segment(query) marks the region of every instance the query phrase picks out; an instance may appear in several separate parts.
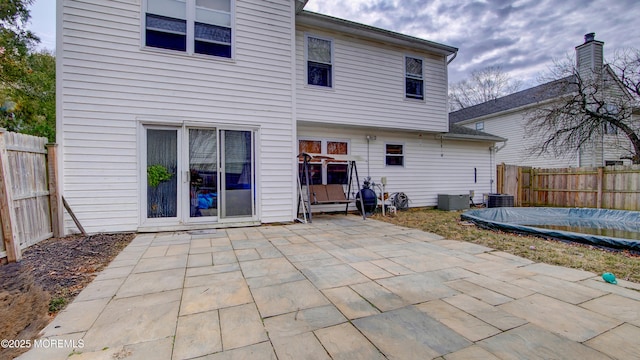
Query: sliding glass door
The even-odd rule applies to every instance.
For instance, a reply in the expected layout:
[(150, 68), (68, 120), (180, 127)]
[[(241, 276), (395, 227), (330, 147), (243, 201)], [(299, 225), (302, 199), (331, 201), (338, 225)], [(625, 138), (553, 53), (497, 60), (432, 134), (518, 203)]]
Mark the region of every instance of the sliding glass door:
[(222, 180), (223, 184), (222, 199), (223, 205), (221, 214), (223, 218), (250, 217), (255, 214), (255, 201), (254, 166), (253, 131), (222, 130), (222, 147), (224, 150), (222, 169)]
[(144, 153), (142, 157), (146, 169), (144, 222), (149, 225), (166, 226), (185, 224), (198, 224), (222, 221), (236, 221), (244, 219), (255, 219), (256, 211), (256, 201), (254, 131), (188, 127), (159, 127), (149, 126), (144, 128), (145, 140)]

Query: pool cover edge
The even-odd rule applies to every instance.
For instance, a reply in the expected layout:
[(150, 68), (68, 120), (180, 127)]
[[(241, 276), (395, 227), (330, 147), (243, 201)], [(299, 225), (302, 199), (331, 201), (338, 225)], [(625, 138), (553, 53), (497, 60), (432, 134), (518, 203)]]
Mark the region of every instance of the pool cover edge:
[(626, 249), (636, 252), (640, 252), (640, 241), (607, 236), (586, 234), (560, 230), (546, 229), (526, 225), (555, 223), (559, 222), (565, 224), (570, 223), (572, 219), (582, 224), (588, 223), (591, 227), (606, 226), (615, 226), (615, 228), (636, 231), (640, 231), (640, 212), (598, 209), (562, 208), (518, 208), (503, 207), (499, 208), (476, 209), (467, 211), (461, 214), (461, 219), (473, 222), (482, 227), (495, 230), (502, 230), (524, 234), (551, 238), (616, 249)]

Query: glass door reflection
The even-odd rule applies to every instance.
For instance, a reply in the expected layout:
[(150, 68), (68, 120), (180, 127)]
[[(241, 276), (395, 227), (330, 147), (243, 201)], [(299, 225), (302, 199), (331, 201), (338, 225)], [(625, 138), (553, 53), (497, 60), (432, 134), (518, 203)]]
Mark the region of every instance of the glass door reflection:
[(189, 129), (189, 171), (188, 175), (189, 181), (190, 218), (206, 217), (213, 217), (218, 216), (218, 176), (217, 153), (218, 145), (216, 129)]

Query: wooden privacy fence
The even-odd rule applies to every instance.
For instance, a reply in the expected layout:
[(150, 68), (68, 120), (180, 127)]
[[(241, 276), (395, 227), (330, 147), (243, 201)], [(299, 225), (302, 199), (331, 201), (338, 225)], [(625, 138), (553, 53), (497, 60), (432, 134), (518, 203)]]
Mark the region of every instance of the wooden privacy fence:
[(497, 189), (499, 193), (514, 195), (514, 206), (521, 206), (582, 207), (640, 211), (640, 165), (596, 167), (564, 168), (544, 169), (501, 164), (497, 166)]
[(62, 221), (58, 205), (57, 185), (55, 144), (47, 145), (47, 139), (28, 135), (8, 132), (0, 128), (0, 191), (2, 195), (0, 199), (0, 234), (3, 240), (0, 244), (0, 261), (4, 258), (11, 263), (21, 258), (22, 250), (27, 247), (52, 236), (60, 236)]

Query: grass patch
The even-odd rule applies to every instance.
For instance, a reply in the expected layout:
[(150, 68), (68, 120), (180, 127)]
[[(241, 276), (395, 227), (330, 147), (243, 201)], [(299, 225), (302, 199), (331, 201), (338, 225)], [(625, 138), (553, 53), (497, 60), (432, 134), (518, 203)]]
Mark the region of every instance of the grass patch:
[(52, 298), (49, 303), (49, 308), (48, 308), (50, 313), (56, 313), (65, 307), (67, 303), (67, 299), (64, 297), (58, 297), (56, 298)]
[(625, 251), (611, 251), (592, 246), (582, 244), (565, 242), (484, 229), (461, 222), (459, 211), (444, 211), (428, 209), (411, 209), (397, 213), (396, 217), (383, 217), (375, 214), (375, 219), (407, 227), (414, 228), (440, 235), (448, 239), (465, 241), (485, 246), (535, 261), (593, 272), (599, 275), (605, 272), (612, 272), (619, 279), (640, 283), (640, 257)]

